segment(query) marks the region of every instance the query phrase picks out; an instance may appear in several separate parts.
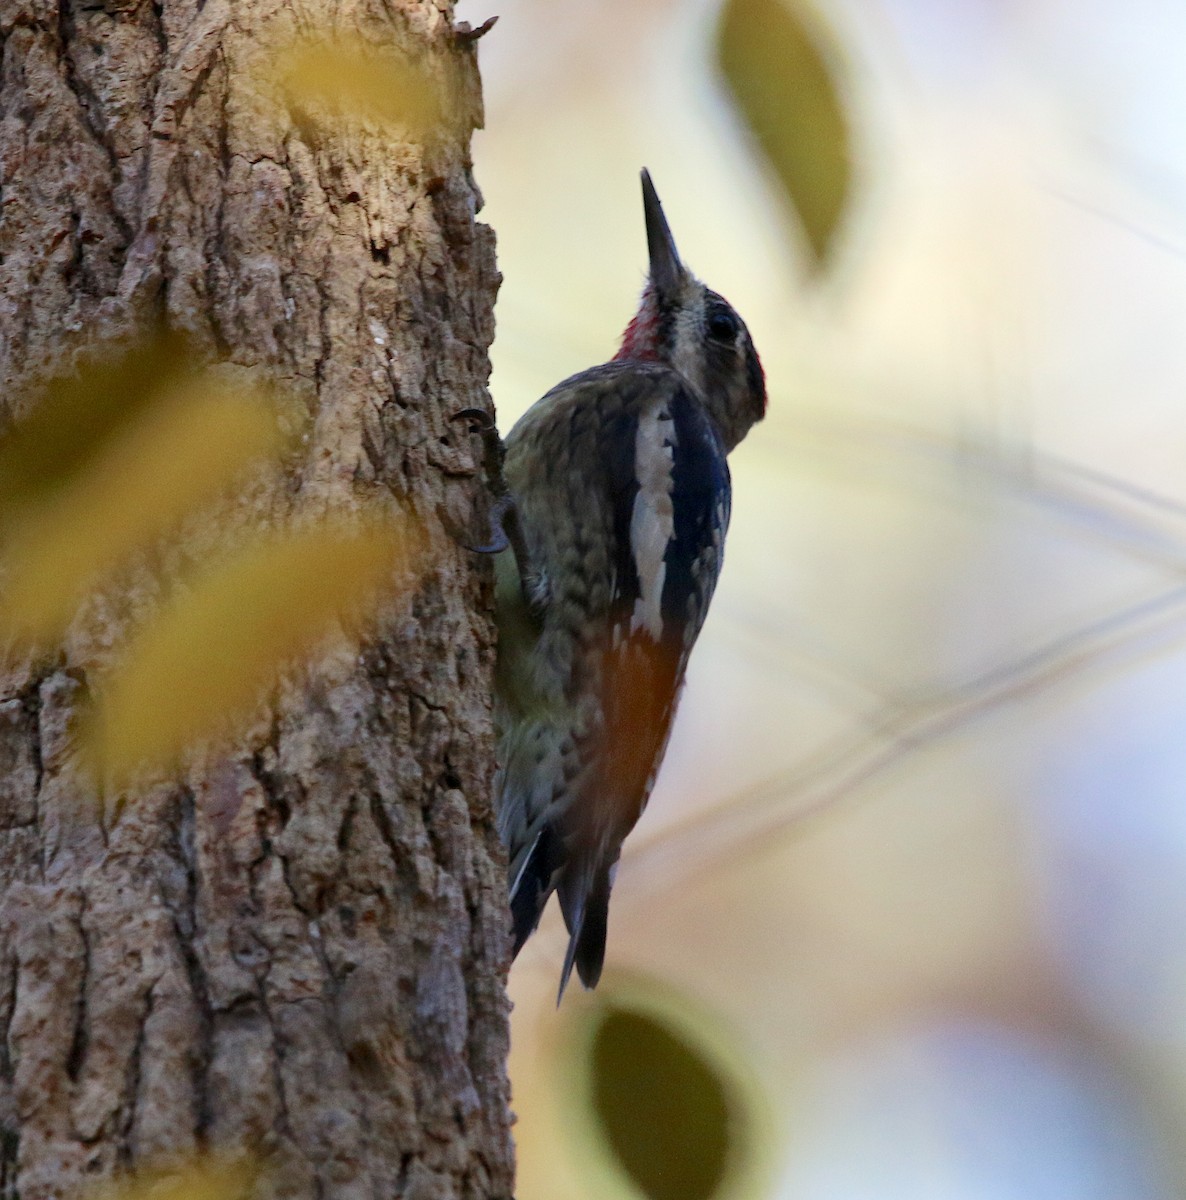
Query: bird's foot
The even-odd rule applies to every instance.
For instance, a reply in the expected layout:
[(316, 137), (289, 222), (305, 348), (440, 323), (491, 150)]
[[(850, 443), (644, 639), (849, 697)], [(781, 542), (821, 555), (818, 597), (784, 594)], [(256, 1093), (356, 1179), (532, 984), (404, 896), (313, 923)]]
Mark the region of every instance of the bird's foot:
[(506, 450), (493, 419), (488, 413), (476, 408), (467, 408), (454, 413), (451, 420), (468, 420), (472, 432), (482, 437), (484, 448), (484, 467), (488, 488), (494, 499), (488, 515), (490, 538), (485, 544), (465, 547), (475, 553), (496, 554), (512, 547), (519, 572), (524, 599), (533, 616), (539, 618), (547, 604), (548, 590), (546, 579), (536, 567), (526, 541), (517, 504), (506, 482), (503, 471)]
[(492, 416), (481, 409), (467, 408), (456, 412), (450, 419), (454, 421), (467, 421), (470, 425), (470, 432), (481, 436), (484, 449), (484, 471), (488, 489), (494, 499), (488, 514), (489, 537), (482, 545), (463, 544), (473, 553), (496, 554), (507, 549), (511, 544), (506, 527), (509, 512), (515, 507), (503, 475), (505, 449)]

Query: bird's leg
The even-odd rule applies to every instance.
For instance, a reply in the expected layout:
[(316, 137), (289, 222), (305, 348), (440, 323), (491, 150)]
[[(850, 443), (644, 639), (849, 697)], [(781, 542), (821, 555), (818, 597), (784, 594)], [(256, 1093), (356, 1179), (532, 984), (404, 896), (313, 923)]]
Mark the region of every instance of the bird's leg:
[[(481, 409), (467, 408), (453, 414), (452, 420), (466, 420), (470, 422), (470, 432), (481, 434), (484, 451), (484, 472), (493, 501), (488, 517), (490, 526), (491, 539), (487, 544), (466, 547), (475, 553), (498, 554), (513, 545), (518, 559), (520, 551), (514, 540), (522, 541), (515, 503), (504, 476), (505, 448), (492, 418)], [(512, 524), (516, 532), (512, 533)]]
[(484, 448), (484, 469), (489, 490), (494, 499), (489, 515), (491, 539), (486, 545), (466, 547), (476, 553), (497, 554), (510, 547), (513, 551), (518, 569), (524, 599), (531, 614), (539, 619), (548, 601), (547, 580), (535, 565), (524, 535), (518, 507), (504, 477), (505, 447), (492, 418), (481, 409), (469, 408), (455, 413), (451, 419), (471, 421), (471, 432), (481, 434)]

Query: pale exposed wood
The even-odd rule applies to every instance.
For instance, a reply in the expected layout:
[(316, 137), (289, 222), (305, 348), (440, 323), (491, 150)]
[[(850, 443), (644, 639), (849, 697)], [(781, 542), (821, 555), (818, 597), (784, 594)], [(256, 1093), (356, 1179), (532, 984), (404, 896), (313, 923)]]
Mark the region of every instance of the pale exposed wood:
[[(454, 37), (449, 3), (232, 0), (84, 3), (0, 0), (0, 370), (9, 404), (78, 337), (119, 332), (160, 308), (212, 355), (278, 379), (311, 416), (306, 452), (280, 489), (256, 488), (243, 511), (271, 519), (295, 506), (365, 506), (395, 495), (427, 528), (432, 565), (362, 653), (289, 681), (277, 710), (235, 751), (127, 803), (87, 807), (69, 767), (70, 721), (129, 628), (159, 597), (160, 581), (138, 567), (79, 615), (61, 660), (21, 664), (7, 672), (0, 703), (0, 1191), (27, 1200), (61, 1196), (120, 1167), (213, 1145), (274, 1153), (271, 1188), (288, 1197), (510, 1197), (505, 879), (488, 800), (492, 761), (488, 569), (448, 536), (481, 499), (470, 444), (450, 413), (489, 404), (485, 389), (496, 282), (492, 233), (473, 219), (480, 200), (469, 171), (469, 136), (482, 117), (474, 45)], [(275, 45), (324, 22), (398, 43), (425, 65), (446, 100), (447, 126), (424, 147), (372, 132), (297, 126), (257, 83)], [(164, 558), (168, 572), (198, 551), (184, 545)]]

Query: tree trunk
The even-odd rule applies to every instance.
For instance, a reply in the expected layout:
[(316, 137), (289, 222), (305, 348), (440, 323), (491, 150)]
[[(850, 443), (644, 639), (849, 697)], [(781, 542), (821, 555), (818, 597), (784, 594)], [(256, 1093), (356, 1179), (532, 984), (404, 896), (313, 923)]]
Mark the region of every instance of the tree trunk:
[[(254, 517), (305, 506), (365, 508), (368, 498), (393, 493), (423, 521), (431, 553), (413, 597), (345, 667), (306, 673), (256, 736), (181, 780), (99, 809), (82, 807), (69, 755), (75, 711), (161, 588), (145, 565), (73, 623), (60, 659), (8, 665), (0, 708), (0, 1173), (4, 1196), (42, 1200), (141, 1163), (180, 1160), (200, 1149), (244, 1149), (265, 1159), (268, 1192), (293, 1197), (510, 1197), (512, 1171), (508, 1113), (505, 878), (488, 798), (493, 761), (487, 568), (446, 534), (482, 496), (465, 430), (448, 417), (463, 407), (484, 407), (496, 277), (492, 232), (473, 221), (480, 199), (470, 176), (469, 138), (482, 117), (474, 47), (454, 34), (448, 0), (332, 4), (327, 0), (0, 0), (0, 350), (7, 403), (54, 363), (72, 337), (119, 333), (161, 310), (213, 357), (265, 371), (310, 411), (308, 454), (273, 496), (252, 498)], [(261, 99), (257, 85), (275, 46), (330, 19), (376, 40), (395, 41), (443, 96), (444, 123), (418, 144), (363, 128), (318, 132)]]

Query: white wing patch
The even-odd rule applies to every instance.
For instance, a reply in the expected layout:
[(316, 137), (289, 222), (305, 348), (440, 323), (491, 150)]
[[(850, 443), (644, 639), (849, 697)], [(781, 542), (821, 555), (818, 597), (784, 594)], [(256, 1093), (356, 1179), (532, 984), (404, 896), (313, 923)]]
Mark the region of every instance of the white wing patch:
[(672, 500), (675, 440), (675, 426), (666, 401), (657, 401), (639, 416), (635, 446), (635, 471), (638, 487), (631, 516), (630, 537), (632, 553), (640, 588), (631, 619), (631, 632), (644, 630), (658, 642), (662, 633), (661, 603), (666, 573), (665, 554), (674, 535), (674, 512)]

